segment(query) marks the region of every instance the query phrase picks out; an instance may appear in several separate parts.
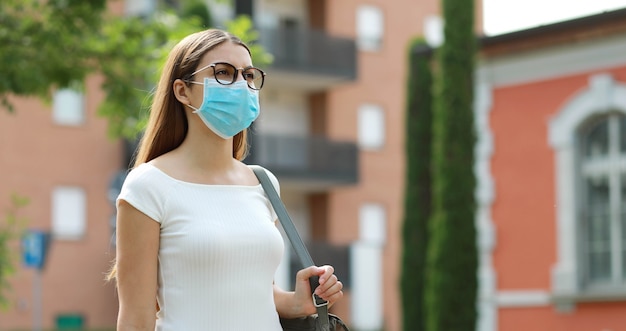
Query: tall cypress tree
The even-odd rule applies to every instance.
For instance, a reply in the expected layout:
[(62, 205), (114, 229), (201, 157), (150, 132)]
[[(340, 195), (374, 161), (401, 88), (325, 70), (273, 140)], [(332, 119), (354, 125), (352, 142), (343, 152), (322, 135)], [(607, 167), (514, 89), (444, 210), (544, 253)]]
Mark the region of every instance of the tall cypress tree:
[(444, 31), (445, 41), (436, 54), (438, 70), (435, 80), (435, 104), (433, 118), (433, 211), (430, 223), (430, 237), (427, 262), (428, 270), (426, 291), (427, 331), (474, 331), (476, 326), (477, 270), (478, 265), (475, 220), (475, 200), (474, 151), (475, 139), (473, 109), (473, 81), (475, 49), (474, 22), (474, 0), (441, 0), (445, 25)]
[(431, 210), (431, 176), (430, 165), (431, 161), (432, 109), (432, 76), (430, 64), (431, 56), (431, 51), (422, 40), (414, 40), (409, 48), (409, 70), (407, 80), (407, 99), (405, 119), (406, 140), (405, 144), (406, 160), (406, 171), (403, 234), (403, 247), (401, 283), (403, 318), (403, 331), (425, 331), (424, 315), (424, 286), (427, 240), (427, 225)]

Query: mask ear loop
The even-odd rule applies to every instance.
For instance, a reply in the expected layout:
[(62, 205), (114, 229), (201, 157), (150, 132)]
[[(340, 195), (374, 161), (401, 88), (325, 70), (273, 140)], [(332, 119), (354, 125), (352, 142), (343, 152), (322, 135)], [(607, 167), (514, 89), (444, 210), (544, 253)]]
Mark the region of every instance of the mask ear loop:
[[(203, 99), (202, 103), (204, 104), (205, 100), (207, 99), (206, 96), (207, 90), (206, 86), (207, 86), (209, 82), (209, 78), (207, 77), (205, 77), (203, 83), (192, 81), (187, 81), (187, 82), (199, 85), (203, 85)], [(197, 113), (201, 110), (200, 109), (193, 106), (190, 104), (186, 104), (186, 106), (187, 106), (194, 110), (193, 113)], [(201, 104), (200, 108), (203, 106)]]
[(196, 113), (200, 110), (197, 108), (196, 108), (190, 104), (185, 105), (189, 107), (194, 110), (193, 111), (192, 113)]

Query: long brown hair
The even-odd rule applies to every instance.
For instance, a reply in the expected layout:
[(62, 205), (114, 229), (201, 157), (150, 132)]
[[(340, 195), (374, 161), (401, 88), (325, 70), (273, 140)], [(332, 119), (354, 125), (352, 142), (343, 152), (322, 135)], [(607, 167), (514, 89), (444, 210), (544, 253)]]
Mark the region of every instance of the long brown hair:
[[(173, 150), (180, 146), (187, 135), (188, 129), (187, 117), (184, 107), (176, 98), (172, 89), (173, 82), (177, 79), (186, 79), (196, 70), (203, 56), (216, 47), (226, 42), (231, 42), (243, 46), (250, 53), (249, 47), (237, 37), (225, 31), (214, 29), (209, 29), (191, 34), (180, 41), (170, 52), (163, 68), (162, 73), (155, 92), (146, 129), (140, 141), (133, 167), (145, 163)], [(240, 160), (244, 159), (248, 151), (247, 139), (247, 130), (243, 130), (233, 137), (232, 157)], [(105, 279), (110, 280), (116, 278), (116, 267), (115, 262)]]
[[(227, 32), (216, 29), (209, 29), (189, 35), (179, 42), (171, 51), (166, 61), (156, 89), (146, 130), (141, 139), (133, 167), (146, 162), (175, 149), (181, 145), (186, 136), (188, 129), (187, 116), (183, 106), (175, 97), (172, 90), (172, 84), (177, 79), (184, 79), (190, 76), (197, 68), (203, 56), (208, 52), (224, 42), (231, 42), (242, 46), (250, 52), (249, 48), (237, 37)], [(247, 130), (243, 130), (234, 136), (232, 156), (241, 161), (247, 154)]]

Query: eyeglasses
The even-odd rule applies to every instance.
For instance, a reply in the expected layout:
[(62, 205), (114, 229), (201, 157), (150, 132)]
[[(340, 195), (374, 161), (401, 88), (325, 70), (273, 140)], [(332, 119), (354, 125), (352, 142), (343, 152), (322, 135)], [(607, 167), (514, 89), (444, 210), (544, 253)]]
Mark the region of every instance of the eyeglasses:
[(254, 90), (260, 90), (263, 86), (266, 73), (259, 69), (251, 66), (244, 68), (238, 69), (229, 63), (219, 62), (217, 63), (210, 64), (197, 70), (188, 76), (189, 78), (183, 80), (187, 82), (192, 82), (190, 79), (197, 73), (210, 67), (213, 68), (214, 77), (217, 82), (223, 85), (232, 85), (237, 79), (240, 71), (243, 78), (246, 80), (248, 87)]

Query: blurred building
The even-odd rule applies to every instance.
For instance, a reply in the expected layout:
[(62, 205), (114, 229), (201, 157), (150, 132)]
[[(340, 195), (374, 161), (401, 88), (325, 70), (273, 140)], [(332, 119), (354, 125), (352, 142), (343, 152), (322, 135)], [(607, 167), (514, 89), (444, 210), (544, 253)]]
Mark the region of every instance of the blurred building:
[[(0, 310), (0, 330), (27, 329), (39, 319), (36, 313), (38, 298), (42, 300), (42, 322), (45, 327), (85, 323), (90, 326), (112, 326), (117, 312), (117, 302), (114, 285), (105, 283), (104, 276), (114, 256), (114, 248), (110, 245), (112, 220), (115, 210), (109, 196), (110, 183), (118, 171), (126, 166), (123, 161), (123, 143), (107, 138), (107, 122), (96, 115), (98, 105), (105, 95), (99, 90), (100, 81), (96, 76), (87, 80), (85, 94), (67, 90), (55, 92), (51, 105), (35, 99), (11, 99), (15, 106), (15, 113), (8, 113), (4, 108), (0, 112), (0, 217), (4, 221), (12, 193), (24, 196), (30, 200), (28, 205), (18, 210), (18, 214), (28, 219), (27, 229), (50, 231), (53, 237), (40, 281), (34, 268), (25, 268), (21, 263), (21, 248), (15, 244), (16, 272), (11, 278), (11, 290), (3, 291), (10, 299), (10, 305)], [(35, 290), (40, 285), (42, 292)]]
[(476, 159), (479, 243), (481, 260), (480, 323), (478, 329), (482, 331), (553, 330), (624, 330), (626, 324), (626, 188), (626, 9), (596, 15), (482, 39), (482, 49), (477, 73), (476, 118), (478, 141)]
[[(478, 331), (549, 330), (621, 330), (626, 321), (626, 117), (626, 9), (482, 39), (476, 94), (478, 209), (481, 293)], [(382, 1), (259, 0), (235, 2), (235, 8), (212, 4), (217, 23), (238, 13), (250, 13), (261, 33), (261, 41), (277, 59), (268, 69), (268, 84), (262, 93), (263, 113), (252, 129), (252, 152), (247, 162), (264, 165), (279, 177), (287, 206), (319, 263), (332, 263), (347, 286), (346, 299), (333, 309), (352, 325), (363, 330), (400, 330), (400, 305), (398, 285), (404, 166), (403, 154), (406, 51), (409, 39), (424, 32), (425, 22), (438, 13), (438, 2)], [(94, 114), (103, 95), (97, 77), (89, 78), (85, 94), (59, 90), (50, 105), (31, 99), (15, 99), (16, 113), (0, 112), (0, 198), (3, 205), (13, 191), (32, 200), (21, 212), (30, 220), (29, 227), (50, 230), (54, 238), (42, 277), (43, 323), (46, 327), (80, 322), (87, 327), (113, 327), (117, 309), (114, 287), (102, 280), (113, 256), (111, 223), (117, 176), (128, 164), (128, 151), (123, 143), (106, 138), (106, 122)], [(11, 306), (0, 314), (0, 330), (31, 327), (33, 320), (35, 271), (21, 266), (12, 281)], [(293, 267), (287, 262), (276, 278), (287, 287)], [(126, 7), (117, 3), (115, 10), (142, 10), (139, 0)]]
[[(328, 0), (236, 0), (231, 7), (220, 1), (208, 1), (215, 24), (219, 25), (238, 14), (249, 14), (260, 31), (260, 41), (275, 58), (268, 71), (266, 86), (261, 94), (262, 115), (253, 125), (251, 137), (252, 151), (246, 162), (263, 165), (275, 173), (281, 182), (283, 198), (317, 262), (335, 264), (339, 278), (346, 284), (346, 298), (332, 309), (358, 330), (400, 330), (399, 264), (404, 183), (404, 114), (408, 44), (412, 38), (438, 27), (439, 1)], [(106, 138), (106, 121), (96, 116), (97, 106), (104, 96), (100, 89), (98, 76), (88, 80), (84, 95), (68, 90), (58, 91), (49, 105), (33, 99), (15, 99), (16, 113), (0, 112), (0, 201), (8, 201), (12, 191), (28, 197), (32, 202), (21, 211), (30, 221), (29, 227), (50, 231), (53, 236), (46, 265), (42, 273), (42, 324), (48, 328), (64, 325), (82, 325), (86, 328), (113, 327), (118, 309), (114, 286), (102, 280), (114, 256), (111, 226), (115, 212), (113, 202), (131, 152), (124, 143)], [(30, 327), (35, 319), (36, 271), (20, 266), (12, 281), (11, 304), (8, 310), (0, 312), (0, 331)], [(157, 7), (157, 0), (111, 2), (112, 12), (147, 15)], [(287, 256), (276, 279), (285, 286), (289, 286), (294, 267)], [(477, 27), (481, 26), (480, 9), (477, 5)], [(162, 1), (171, 5), (177, 1)]]

